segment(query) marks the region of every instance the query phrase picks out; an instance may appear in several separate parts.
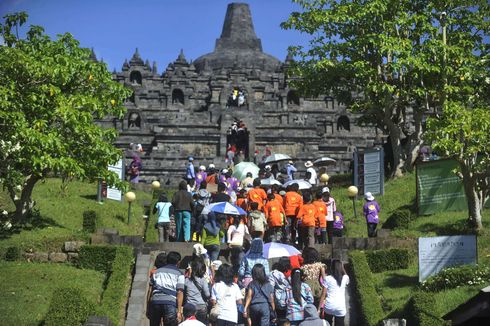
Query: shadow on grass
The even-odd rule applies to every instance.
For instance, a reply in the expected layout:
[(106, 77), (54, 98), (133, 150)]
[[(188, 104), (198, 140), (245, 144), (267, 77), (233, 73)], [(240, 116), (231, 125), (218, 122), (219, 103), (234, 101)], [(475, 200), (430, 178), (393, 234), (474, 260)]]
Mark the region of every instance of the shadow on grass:
[(418, 283), (418, 277), (416, 276), (409, 276), (401, 274), (396, 274), (391, 275), (385, 279), (384, 283), (386, 287), (393, 288), (399, 288), (411, 286), (416, 286)]
[(95, 201), (97, 201), (97, 194), (91, 194), (89, 195), (81, 195), (80, 197), (90, 200)]
[(459, 220), (449, 224), (444, 224), (426, 223), (419, 225), (416, 229), (422, 232), (434, 232), (438, 235), (461, 235), (474, 234), (475, 231), (468, 226), (466, 220)]
[(57, 222), (57, 221), (50, 217), (41, 215), (38, 210), (34, 209), (30, 216), (27, 218), (26, 223), (22, 224), (14, 224), (9, 230), (3, 229), (0, 230), (0, 239), (9, 239), (12, 235), (21, 233), (23, 231), (31, 231), (37, 229), (43, 229), (48, 227), (52, 227), (65, 228), (65, 227)]

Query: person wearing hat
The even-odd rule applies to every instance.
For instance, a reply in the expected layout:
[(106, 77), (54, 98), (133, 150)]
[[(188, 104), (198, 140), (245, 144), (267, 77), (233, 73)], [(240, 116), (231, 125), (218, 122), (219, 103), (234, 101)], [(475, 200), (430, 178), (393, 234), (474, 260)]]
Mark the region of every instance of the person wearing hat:
[(376, 229), (379, 222), (379, 217), (380, 207), (378, 203), (376, 202), (374, 197), (371, 192), (366, 192), (364, 196), (366, 202), (363, 207), (363, 212), (367, 223), (368, 237), (376, 237), (377, 235)]
[(196, 175), (196, 189), (200, 189), (200, 186), (201, 182), (205, 181), (207, 177), (206, 168), (204, 165), (200, 165), (202, 166), (199, 166), (199, 171)]
[(327, 187), (323, 187), (322, 190), (322, 199), (325, 203), (327, 209), (326, 214), (327, 227), (326, 231), (327, 231), (328, 244), (332, 244), (333, 240), (333, 232), (334, 216), (334, 212), (337, 210), (336, 205), (335, 199), (330, 195), (330, 189)]
[(297, 168), (293, 165), (293, 161), (289, 161), (287, 164), (286, 169), (287, 176), (287, 180), (285, 181), (289, 181), (294, 180), (294, 173), (297, 172)]
[(216, 184), (218, 183), (217, 176), (217, 172), (214, 164), (209, 164), (208, 169), (208, 174), (206, 178), (206, 183), (209, 184)]
[(313, 167), (313, 163), (310, 161), (308, 161), (304, 164), (307, 169), (306, 172), (308, 173), (309, 171), (310, 175), (310, 176), (308, 180), (311, 185), (316, 185), (317, 181), (317, 173), (315, 169)]
[(253, 184), (253, 176), (252, 172), (247, 172), (246, 174), (246, 178), (241, 181), (240, 186), (242, 188), (246, 188), (249, 184)]
[(195, 168), (193, 164), (193, 157), (189, 157), (188, 160), (188, 162), (186, 170), (186, 175), (187, 181), (190, 181), (192, 179), (196, 180)]
[(197, 310), (196, 306), (192, 303), (188, 302), (183, 307), (183, 315), (184, 321), (178, 325), (191, 326), (206, 326), (206, 325), (197, 319), (196, 314)]

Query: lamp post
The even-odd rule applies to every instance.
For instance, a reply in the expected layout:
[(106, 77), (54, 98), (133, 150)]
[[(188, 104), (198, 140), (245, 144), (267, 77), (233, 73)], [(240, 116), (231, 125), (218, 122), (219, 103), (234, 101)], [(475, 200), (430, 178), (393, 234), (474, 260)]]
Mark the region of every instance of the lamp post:
[(358, 193), (358, 188), (355, 186), (349, 186), (347, 190), (348, 196), (352, 199), (354, 214), (354, 218), (357, 218), (356, 207), (355, 203), (355, 199)]
[(128, 219), (127, 224), (129, 224), (130, 223), (131, 209), (132, 202), (136, 199), (136, 196), (134, 192), (128, 192), (125, 194), (125, 198), (128, 203)]
[(325, 173), (320, 176), (320, 181), (323, 185), (327, 185), (330, 177), (329, 176), (329, 175)]

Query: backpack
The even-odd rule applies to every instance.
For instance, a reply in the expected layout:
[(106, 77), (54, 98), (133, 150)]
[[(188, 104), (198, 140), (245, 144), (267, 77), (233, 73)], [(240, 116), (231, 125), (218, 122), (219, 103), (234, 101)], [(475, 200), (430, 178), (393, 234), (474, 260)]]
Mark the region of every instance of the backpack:
[(252, 229), (255, 231), (255, 230), (260, 229), (264, 230), (265, 228), (263, 223), (262, 214), (260, 213), (256, 213), (252, 212), (250, 213)]

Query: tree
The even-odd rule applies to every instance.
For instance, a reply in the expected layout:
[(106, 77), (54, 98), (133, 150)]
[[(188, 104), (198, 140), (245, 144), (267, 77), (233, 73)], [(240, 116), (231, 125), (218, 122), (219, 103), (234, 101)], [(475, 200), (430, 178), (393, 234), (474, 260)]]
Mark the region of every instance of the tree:
[(387, 134), (393, 153), (391, 176), (402, 175), (403, 170), (410, 169), (416, 158), (418, 150), (423, 141), (423, 121), (426, 116), (440, 112), (444, 102), (444, 81), (447, 77), (448, 62), (443, 60), (446, 46), (440, 30), (443, 11), (456, 14), (459, 19), (453, 26), (460, 31), (457, 41), (471, 48), (477, 48), (481, 43), (481, 25), (488, 24), (488, 5), (485, 0), (468, 1), (390, 0), (357, 0), (349, 1), (327, 0), (294, 0), (303, 8), (303, 12), (293, 12), (287, 21), (282, 24), (283, 28), (295, 29), (313, 36), (307, 49), (297, 46), (291, 48), (299, 59), (293, 66), (292, 73), (300, 77), (294, 85), (304, 93), (311, 95), (332, 93), (340, 103), (344, 103), (354, 112), (362, 113), (361, 122), (373, 124)]
[(68, 33), (61, 35), (55, 40), (50, 39), (39, 26), (30, 26), (24, 38), (19, 37), (19, 27), (27, 21), (27, 13), (19, 13), (5, 16), (0, 28), (5, 44), (0, 47), (0, 158), (0, 182), (8, 192), (16, 207), (14, 222), (23, 222), (34, 205), (31, 196), (35, 183), (48, 176), (57, 175), (76, 177), (85, 180), (105, 179), (110, 184), (124, 187), (124, 183), (118, 180), (116, 174), (108, 171), (106, 167), (122, 157), (122, 152), (112, 145), (118, 135), (115, 130), (100, 127), (94, 121), (109, 115), (119, 117), (124, 116), (125, 108), (121, 105), (131, 92), (114, 80), (104, 64), (90, 60), (91, 50), (80, 47), (78, 42)]

